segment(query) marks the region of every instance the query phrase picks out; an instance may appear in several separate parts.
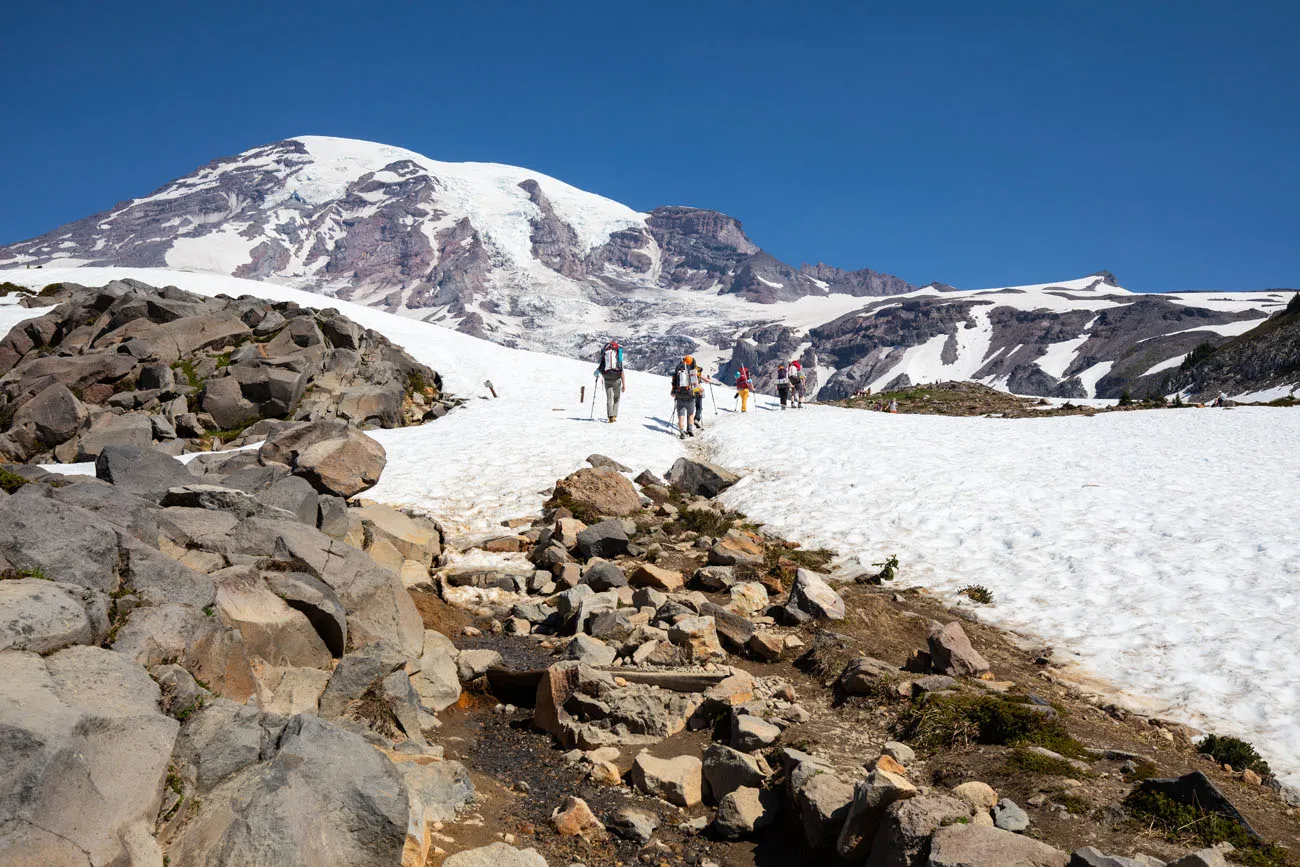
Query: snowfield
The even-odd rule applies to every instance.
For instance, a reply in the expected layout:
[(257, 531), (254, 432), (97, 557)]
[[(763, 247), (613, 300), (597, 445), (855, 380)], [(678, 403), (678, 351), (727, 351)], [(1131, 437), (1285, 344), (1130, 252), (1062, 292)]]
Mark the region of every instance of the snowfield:
[[(684, 444), (665, 431), (670, 401), (666, 379), (632, 372), (618, 424), (588, 421), (595, 365), (506, 348), (421, 322), (287, 288), (220, 276), (145, 269), (51, 269), (0, 272), (0, 279), (37, 286), (66, 279), (93, 286), (124, 276), (204, 293), (249, 294), (338, 309), (362, 324), (381, 331), (442, 374), (447, 388), (470, 402), (444, 419), (418, 428), (374, 432), (390, 456), (382, 481), (368, 497), (428, 509), (458, 538), (495, 534), (502, 519), (534, 513), (553, 483), (597, 451), (639, 470), (665, 471), (675, 458), (692, 450), (746, 475), (723, 499), (793, 540), (837, 549), (845, 572), (858, 571), (896, 553), (902, 564), (900, 585), (921, 584), (950, 597), (965, 584), (982, 583), (995, 593), (995, 605), (976, 608), (977, 614), (1072, 655), (1080, 680), (1098, 679), (1139, 709), (1252, 741), (1286, 781), (1300, 783), (1300, 667), (1295, 666), (1300, 581), (1300, 410), (1263, 408), (1161, 410), (1086, 417), (1016, 420), (890, 415), (820, 406), (780, 413), (768, 397), (746, 415), (733, 412), (732, 391), (716, 388), (718, 415), (708, 405), (705, 436)], [(0, 305), (0, 327), (38, 313)], [(586, 384), (587, 405), (577, 399)]]

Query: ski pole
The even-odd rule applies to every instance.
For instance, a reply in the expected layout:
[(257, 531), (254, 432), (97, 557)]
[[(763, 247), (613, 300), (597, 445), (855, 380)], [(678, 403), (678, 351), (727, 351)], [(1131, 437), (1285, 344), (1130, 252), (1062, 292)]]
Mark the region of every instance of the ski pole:
[(709, 391), (715, 414), (715, 417), (718, 413), (718, 408), (717, 410), (716, 400), (712, 386), (713, 382), (709, 382)]
[[(596, 383), (593, 383), (593, 399), (591, 405), (591, 409), (589, 415), (589, 420), (594, 420), (594, 406), (595, 406), (597, 390)], [(597, 375), (593, 374), (593, 378)]]

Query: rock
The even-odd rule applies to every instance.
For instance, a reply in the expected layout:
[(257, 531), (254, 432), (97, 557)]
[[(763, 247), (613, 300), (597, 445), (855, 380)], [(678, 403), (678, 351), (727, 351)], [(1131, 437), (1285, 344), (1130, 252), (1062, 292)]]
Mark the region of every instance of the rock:
[(960, 799), (945, 795), (921, 795), (892, 803), (889, 807), (871, 846), (867, 865), (919, 865), (932, 835), (942, 826), (971, 821), (972, 813), (970, 806)]
[(456, 659), (457, 671), (462, 684), (469, 683), (486, 674), (489, 669), (503, 665), (504, 659), (499, 652), (489, 649), (461, 650)]
[(317, 853), (324, 861), (364, 867), (390, 867), (401, 860), (407, 838), (410, 810), (407, 787), (398, 768), (357, 734), (345, 731), (317, 717), (302, 715), (290, 719), (271, 759), (238, 772), (211, 791), (181, 829), (169, 852), (172, 862), (180, 864), (200, 863), (213, 866), (303, 864), (305, 852)]
[(330, 676), (329, 672), (310, 668), (289, 668), (284, 671), (274, 689), (270, 700), (263, 704), (263, 708), (266, 712), (285, 716), (292, 716), (301, 713), (318, 714), (319, 700), (328, 682)]
[(466, 768), (458, 762), (446, 761), (422, 754), (401, 754), (387, 753), (401, 774), (406, 787), (408, 806), (408, 820), (407, 835), (402, 860), (402, 865), (422, 865), (427, 862), (441, 823), (451, 821), (458, 811), (472, 802), (475, 797), (475, 789)]
[(882, 749), (882, 753), (889, 756), (905, 766), (909, 765), (915, 760), (916, 756), (915, 752), (909, 745), (899, 742), (891, 741), (885, 743)]
[(739, 476), (732, 472), (714, 464), (683, 457), (678, 459), (667, 473), (667, 480), (675, 486), (686, 493), (712, 498), (739, 481)]
[(146, 449), (151, 448), (153, 440), (153, 426), (148, 417), (140, 413), (130, 413), (123, 415), (104, 414), (91, 423), (89, 429), (81, 433), (78, 440), (77, 460), (94, 460), (104, 448), (115, 445)]
[(335, 719), (344, 715), (351, 705), (369, 692), (378, 692), (386, 677), (404, 667), (406, 660), (389, 645), (375, 643), (347, 654), (336, 665), (319, 702), (320, 714), (325, 719)]
[(629, 539), (621, 521), (609, 519), (587, 527), (578, 534), (576, 549), (578, 556), (585, 560), (594, 557), (609, 559), (628, 553)]
[(460, 852), (449, 856), (443, 863), (443, 867), (548, 867), (546, 860), (534, 849), (520, 850), (502, 842), (495, 842), (486, 846)]
[(957, 824), (939, 828), (933, 835), (928, 864), (932, 867), (1065, 867), (1070, 858), (1068, 854), (1038, 841), (992, 827), (972, 824), (966, 825)]
[(696, 588), (710, 592), (722, 592), (727, 590), (735, 583), (734, 566), (706, 566), (698, 569), (692, 574), (691, 585)]
[(871, 695), (877, 693), (897, 678), (898, 674), (897, 667), (881, 660), (866, 656), (862, 656), (851, 659), (840, 675), (838, 683), (841, 690), (847, 695)]
[(757, 582), (744, 582), (733, 585), (730, 589), (731, 608), (741, 615), (748, 616), (760, 613), (767, 608), (769, 601), (767, 590), (763, 585)]
[(975, 812), (987, 812), (993, 809), (998, 803), (998, 797), (996, 792), (992, 787), (985, 783), (977, 781), (969, 781), (959, 785), (952, 789), (952, 794), (969, 804)]
[(1201, 771), (1194, 771), (1177, 778), (1149, 779), (1140, 782), (1137, 792), (1165, 795), (1181, 804), (1197, 805), (1202, 809), (1219, 813), (1229, 820), (1237, 823), (1252, 839), (1261, 840), (1257, 832), (1224, 794)]
[(953, 676), (977, 676), (990, 670), (988, 662), (974, 649), (959, 622), (953, 621), (930, 633), (929, 646), (933, 668), (937, 673)]
[(233, 375), (210, 378), (203, 389), (202, 409), (211, 416), (219, 428), (228, 430), (240, 428), (256, 420), (260, 414), (258, 407), (244, 397), (238, 380)]
[(144, 669), (122, 654), (96, 647), (75, 646), (45, 657), (21, 651), (0, 651), (0, 752), (4, 757), (6, 825), (0, 835), (0, 862), (36, 864), (159, 864), (162, 857), (151, 835), (162, 800), (163, 787), (179, 724), (159, 711), (160, 689)]
[(836, 848), (840, 855), (852, 863), (861, 863), (868, 854), (889, 806), (895, 802), (915, 797), (919, 791), (908, 780), (897, 774), (878, 768), (855, 786), (853, 800), (837, 838)]
[(633, 596), (633, 606), (639, 609), (648, 607), (657, 610), (661, 607), (668, 601), (668, 597), (663, 593), (653, 588), (643, 587), (636, 590)]
[(76, 585), (36, 579), (0, 580), (0, 646), (0, 650), (25, 650), (44, 655), (71, 645), (96, 643), (104, 637), (108, 628), (106, 616), (98, 615), (92, 618), (82, 600), (83, 594), (93, 608), (107, 609), (106, 599), (99, 593)]
[(242, 702), (253, 695), (255, 688), (253, 674), (239, 631), (224, 626), (214, 612), (209, 616), (191, 606), (172, 603), (135, 609), (118, 633), (111, 648), (149, 668), (175, 660), (219, 696)]
[(312, 625), (332, 655), (337, 658), (344, 656), (348, 638), (346, 609), (332, 589), (322, 581), (305, 572), (291, 572), (271, 571), (261, 573), (268, 588), (286, 603), (291, 608), (303, 614)]
[(154, 496), (160, 499), (170, 488), (193, 484), (198, 481), (185, 465), (153, 448), (119, 445), (110, 445), (104, 447), (95, 460), (96, 477), (121, 489), (148, 497)]
[(419, 660), (420, 670), (412, 679), (412, 684), (424, 703), (435, 710), (442, 710), (458, 701), (461, 694), (461, 683), (455, 657), (455, 651), (447, 637), (433, 630), (425, 630), (423, 650)]
[(757, 659), (767, 662), (776, 662), (781, 659), (784, 648), (784, 638), (778, 634), (767, 632), (755, 632), (750, 638), (746, 645), (751, 654)]
[(643, 845), (649, 842), (654, 832), (659, 826), (659, 821), (656, 816), (648, 811), (634, 808), (623, 808), (616, 813), (608, 828), (616, 835)]
[(836, 620), (843, 620), (847, 614), (843, 600), (819, 574), (802, 568), (797, 571), (795, 581), (786, 604), (787, 608), (796, 608), (814, 617)]
[[(1070, 858), (1067, 867), (1153, 867), (1152, 863), (1156, 859), (1151, 859), (1147, 856), (1126, 857), (1105, 855), (1093, 847), (1089, 846), (1075, 851)], [(1165, 862), (1154, 862), (1163, 866)]]
[(597, 761), (592, 763), (589, 775), (593, 781), (609, 786), (620, 785), (622, 781), (619, 769), (614, 763), (607, 761)]
[(118, 551), (117, 534), (92, 512), (42, 496), (36, 485), (26, 485), (11, 496), (0, 500), (0, 555), (17, 569), (39, 569), (51, 580), (70, 583), (112, 594), (118, 587)]
[(586, 459), (589, 464), (596, 468), (605, 468), (612, 469), (621, 473), (630, 473), (631, 469), (616, 461), (610, 458), (600, 454), (591, 454)]
[(702, 772), (706, 793), (713, 802), (717, 802), (730, 793), (741, 787), (761, 788), (774, 771), (761, 756), (754, 756), (720, 744), (709, 744), (702, 756)]
[(284, 464), (307, 480), (319, 493), (348, 498), (369, 489), (376, 484), (386, 464), (386, 455), (382, 446), (367, 435), (339, 421), (316, 421), (287, 426), (271, 434), (259, 451), (259, 460)]
[(775, 821), (779, 807), (779, 800), (774, 792), (767, 792), (751, 787), (740, 787), (727, 794), (720, 800), (713, 824), (718, 835), (725, 839), (740, 839)]
[(711, 566), (742, 566), (761, 567), (765, 564), (766, 552), (761, 540), (757, 535), (746, 531), (731, 529), (708, 550), (708, 561)]
[(816, 849), (827, 843), (836, 839), (848, 814), (855, 795), (854, 787), (828, 771), (814, 770), (808, 773), (791, 776), (791, 787), (794, 805), (798, 811), (806, 840), (810, 848)]
[(185, 767), (199, 794), (204, 795), (233, 774), (270, 756), (286, 722), (283, 718), (261, 713), (256, 707), (240, 705), (225, 699), (216, 699), (203, 707), (188, 720), (177, 742), (173, 760)]
[(567, 646), (562, 657), (566, 660), (574, 660), (593, 667), (611, 666), (617, 654), (616, 648), (606, 645), (603, 641), (585, 634), (579, 633)]
[(928, 675), (911, 682), (911, 690), (913, 695), (918, 697), (926, 694), (955, 689), (959, 685), (955, 679), (946, 675)]
[(1232, 847), (1228, 844), (1219, 844), (1227, 849), (1218, 847), (1202, 849), (1177, 859), (1168, 863), (1167, 867), (1229, 867), (1229, 863), (1225, 857), (1225, 851), (1232, 852)]
[(689, 660), (699, 662), (712, 658), (725, 656), (725, 652), (720, 644), (713, 617), (697, 617), (688, 616), (677, 620), (668, 630), (669, 641), (674, 645), (682, 648)]
[(575, 505), (592, 511), (599, 515), (619, 517), (632, 514), (640, 510), (640, 497), (632, 483), (617, 471), (606, 467), (580, 469), (556, 483), (555, 497), (562, 501), (567, 500)]
[(286, 512), (299, 521), (311, 527), (317, 527), (320, 496), (309, 482), (298, 476), (288, 476), (272, 484), (267, 490), (258, 492), (255, 496), (258, 501), (268, 507)]
[(1028, 814), (1014, 802), (1006, 798), (1002, 798), (993, 809), (994, 827), (1007, 831), (1019, 833), (1028, 829), (1030, 822)]
[(730, 743), (733, 748), (744, 752), (748, 752), (770, 746), (780, 738), (781, 728), (751, 714), (738, 713), (733, 715), (730, 736)]
[(621, 611), (609, 610), (600, 612), (588, 620), (586, 627), (591, 636), (606, 642), (620, 645), (628, 639), (635, 630), (635, 626), (628, 617)]
[(349, 523), (346, 501), (341, 497), (322, 495), (318, 497), (318, 511), (317, 526), (326, 535), (336, 539), (341, 539), (347, 534)]
[(161, 497), (161, 506), (199, 509), (226, 512), (239, 518), (258, 516), (282, 519), (289, 519), (298, 517), (287, 510), (269, 505), (244, 491), (215, 485), (192, 482), (170, 488)]
[(41, 443), (47, 446), (57, 445), (71, 437), (86, 423), (88, 416), (86, 408), (63, 383), (56, 381), (42, 390), (33, 398), (20, 406), (13, 416), (11, 426), (15, 428), (30, 426)]
[(239, 630), (248, 655), (259, 657), (274, 666), (325, 668), (332, 664), (333, 655), (307, 617), (294, 609), (268, 588), (252, 567), (233, 567), (225, 571), (216, 590), (216, 606), (225, 622)]
[(552, 814), (552, 823), (561, 837), (581, 836), (585, 839), (599, 839), (605, 836), (605, 827), (592, 812), (585, 800), (570, 795), (562, 806)]
[(435, 566), (437, 559), (441, 554), (441, 535), (438, 526), (430, 521), (414, 518), (385, 505), (373, 504), (350, 513), (351, 519), (359, 522), (368, 541), (367, 548), (380, 541), (387, 542), (398, 552), (402, 559), (415, 561), (426, 567)]
[(669, 593), (673, 593), (680, 590), (684, 587), (684, 579), (680, 572), (661, 568), (650, 564), (642, 564), (628, 577), (628, 583), (635, 587), (649, 587)]
[(599, 561), (592, 564), (583, 574), (581, 582), (598, 592), (614, 589), (628, 585), (628, 578), (616, 564), (605, 561)]
[(689, 808), (700, 804), (702, 799), (702, 763), (700, 759), (689, 755), (668, 759), (656, 758), (645, 751), (636, 756), (630, 775), (631, 782), (639, 790), (649, 795), (660, 798), (678, 806)]

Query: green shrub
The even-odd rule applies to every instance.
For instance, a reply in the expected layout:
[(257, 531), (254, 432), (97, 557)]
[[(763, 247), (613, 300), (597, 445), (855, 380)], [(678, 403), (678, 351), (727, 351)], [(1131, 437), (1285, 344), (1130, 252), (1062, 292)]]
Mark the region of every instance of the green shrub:
[(1005, 771), (1012, 774), (1038, 776), (1054, 776), (1074, 778), (1092, 775), (1077, 768), (1064, 759), (1047, 756), (1022, 748), (1016, 748), (1008, 757), (1004, 766)]
[(994, 596), (991, 590), (983, 585), (973, 584), (961, 588), (958, 593), (966, 596), (973, 601), (979, 604), (991, 604), (994, 600)]
[(828, 549), (807, 549), (798, 548), (787, 550), (784, 555), (799, 567), (817, 571), (824, 570), (835, 556), (834, 552)]
[(565, 507), (576, 518), (584, 523), (589, 525), (599, 522), (601, 518), (598, 512), (590, 506), (577, 502), (566, 492), (558, 492), (543, 504), (545, 509), (552, 510)]
[(887, 581), (891, 581), (896, 578), (899, 567), (899, 562), (896, 555), (890, 555), (885, 561), (871, 565), (880, 567), (880, 571), (873, 575), (863, 575), (856, 578), (857, 582), (874, 585), (879, 585)]
[(1120, 397), (1118, 403), (1119, 406), (1124, 407), (1131, 406), (1134, 401), (1131, 393), (1129, 389), (1125, 387)]
[(1236, 860), (1253, 867), (1282, 867), (1287, 863), (1285, 850), (1273, 844), (1259, 842), (1240, 824), (1229, 816), (1176, 801), (1162, 793), (1145, 791), (1139, 787), (1124, 800), (1124, 806), (1135, 821), (1175, 843), (1210, 846), (1222, 842), (1229, 842), (1238, 850), (1233, 854)]
[(1271, 770), (1268, 764), (1248, 742), (1233, 737), (1208, 734), (1197, 746), (1200, 753), (1211, 756), (1220, 765), (1228, 765), (1239, 771), (1249, 769), (1262, 776), (1270, 774)]
[(935, 693), (916, 702), (903, 716), (900, 722), (902, 738), (935, 748), (960, 748), (975, 744), (1007, 745), (1011, 746), (1038, 745), (1068, 757), (1081, 758), (1087, 755), (1085, 749), (1054, 716), (1031, 708), (1027, 703), (1001, 696), (979, 695), (958, 693), (945, 695)]
[(664, 531), (671, 536), (691, 532), (714, 537), (722, 536), (733, 527), (740, 515), (732, 512), (720, 513), (710, 509), (683, 509), (673, 519), (664, 525)]
[(21, 487), (29, 483), (29, 480), (1, 466), (0, 467), (0, 489), (9, 494), (13, 494)]

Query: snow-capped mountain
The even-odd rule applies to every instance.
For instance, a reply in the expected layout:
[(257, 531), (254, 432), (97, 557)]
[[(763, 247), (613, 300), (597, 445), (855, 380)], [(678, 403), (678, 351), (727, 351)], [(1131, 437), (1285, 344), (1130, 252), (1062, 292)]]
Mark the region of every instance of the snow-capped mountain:
[(936, 283), (923, 288), (872, 270), (846, 271), (827, 265), (792, 267), (763, 251), (731, 216), (699, 208), (663, 207), (644, 213), (530, 170), (497, 164), (439, 162), (399, 147), (307, 135), (222, 158), (150, 194), (0, 251), (0, 268), (57, 264), (164, 267), (252, 278), (304, 289), (457, 328), (502, 344), (586, 357), (611, 335), (626, 341), (633, 366), (663, 372), (689, 351), (729, 376), (741, 362), (757, 369), (763, 384), (778, 359), (800, 357), (826, 398), (893, 383), (966, 377), (1023, 393), (1069, 396), (1117, 396), (1126, 386), (1153, 392), (1164, 385), (1161, 376), (1201, 342), (1217, 343), (1262, 321), (1288, 299), (1288, 293), (1139, 295), (1125, 291), (1108, 274), (1056, 284), (967, 292)]

